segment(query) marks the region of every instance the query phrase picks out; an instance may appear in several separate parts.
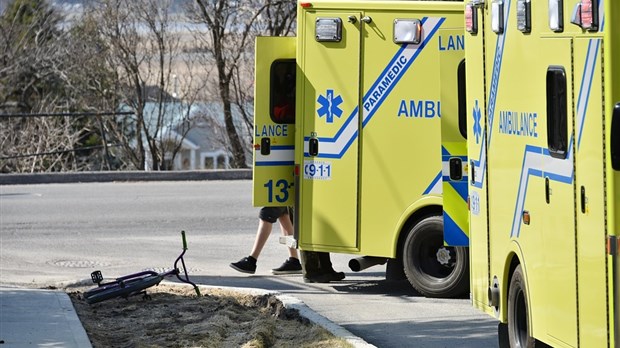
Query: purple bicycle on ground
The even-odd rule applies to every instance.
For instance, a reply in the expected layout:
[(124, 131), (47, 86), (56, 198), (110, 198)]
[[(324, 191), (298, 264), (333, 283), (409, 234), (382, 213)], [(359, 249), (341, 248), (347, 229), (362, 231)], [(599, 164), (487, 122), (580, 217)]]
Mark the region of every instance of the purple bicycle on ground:
[[(118, 297), (126, 298), (133, 296), (142, 294), (145, 299), (151, 298), (146, 293), (146, 289), (159, 284), (165, 278), (171, 276), (175, 276), (182, 282), (187, 283), (192, 285), (197, 295), (200, 296), (200, 291), (197, 285), (190, 281), (183, 257), (187, 249), (187, 244), (185, 235), (185, 231), (181, 231), (183, 246), (182, 253), (177, 257), (172, 270), (160, 273), (153, 271), (145, 271), (116, 278), (114, 281), (104, 283), (102, 273), (98, 270), (91, 273), (91, 280), (99, 286), (84, 293), (84, 298), (88, 304), (92, 304)], [(177, 266), (181, 261), (184, 276), (181, 275), (181, 271)]]

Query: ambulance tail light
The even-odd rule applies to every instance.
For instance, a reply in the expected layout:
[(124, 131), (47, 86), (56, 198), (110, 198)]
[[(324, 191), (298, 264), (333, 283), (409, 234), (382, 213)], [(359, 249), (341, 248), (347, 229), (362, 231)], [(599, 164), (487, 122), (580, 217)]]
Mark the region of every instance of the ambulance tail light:
[(302, 8), (310, 8), (312, 7), (312, 3), (306, 2), (301, 2), (300, 5)]
[(474, 4), (470, 2), (470, 3), (466, 4), (465, 11), (465, 21), (466, 31), (470, 33), (471, 34), (477, 34), (478, 30), (478, 23), (477, 12), (476, 8)]
[(579, 26), (583, 29), (589, 31), (598, 31), (598, 5), (599, 7), (598, 0), (581, 0), (581, 2), (576, 4), (572, 15), (571, 22)]
[(295, 164), (294, 169), (294, 174), (295, 176), (299, 176), (300, 174), (300, 168), (299, 164)]

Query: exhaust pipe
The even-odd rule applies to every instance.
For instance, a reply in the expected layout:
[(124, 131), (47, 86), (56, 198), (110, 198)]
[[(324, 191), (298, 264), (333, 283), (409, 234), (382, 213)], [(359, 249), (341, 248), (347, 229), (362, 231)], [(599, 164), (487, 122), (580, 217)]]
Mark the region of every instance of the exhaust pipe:
[(360, 271), (376, 265), (382, 265), (387, 262), (387, 258), (367, 256), (363, 256), (365, 257), (361, 257), (355, 258), (350, 260), (348, 264), (350, 269), (355, 272), (359, 272)]

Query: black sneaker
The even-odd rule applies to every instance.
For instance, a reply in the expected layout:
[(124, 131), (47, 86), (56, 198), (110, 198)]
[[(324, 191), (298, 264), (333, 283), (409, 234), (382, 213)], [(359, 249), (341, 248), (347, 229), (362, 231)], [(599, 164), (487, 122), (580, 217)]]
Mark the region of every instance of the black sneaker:
[(306, 276), (303, 279), (305, 283), (328, 283), (332, 281), (338, 281), (342, 280), (346, 277), (345, 276), (344, 272), (337, 272), (333, 271), (333, 272), (318, 274)]
[(302, 267), (299, 260), (295, 258), (291, 257), (289, 257), (280, 267), (272, 269), (272, 274), (276, 275), (287, 274), (301, 274), (302, 272)]
[(256, 270), (256, 259), (254, 259), (250, 257), (244, 257), (244, 258), (237, 262), (233, 263), (230, 264), (230, 267), (238, 271), (243, 273), (254, 274)]

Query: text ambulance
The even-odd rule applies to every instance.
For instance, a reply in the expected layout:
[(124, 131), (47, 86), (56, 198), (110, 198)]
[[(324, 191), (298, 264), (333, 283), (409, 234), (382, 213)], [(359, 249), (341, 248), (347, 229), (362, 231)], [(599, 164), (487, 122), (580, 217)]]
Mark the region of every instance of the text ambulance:
[(620, 345), (618, 238), (620, 231), (620, 32), (620, 0), (479, 0), (467, 3), (465, 8), (469, 175), (471, 283), (473, 305), (500, 319), (500, 345), (509, 344), (514, 347), (533, 347), (536, 340), (557, 347), (616, 347)]
[[(294, 38), (258, 37), (256, 43), (254, 205), (295, 205), (295, 244), (300, 250), (356, 254), (364, 256), (350, 261), (353, 271), (388, 261), (388, 275), (405, 275), (417, 290), (427, 296), (447, 297), (465, 293), (469, 287), (467, 209), (466, 131), (463, 3), (444, 1), (301, 1), (298, 10), (298, 35)], [(443, 212), (442, 200), (452, 200), (457, 210)]]

